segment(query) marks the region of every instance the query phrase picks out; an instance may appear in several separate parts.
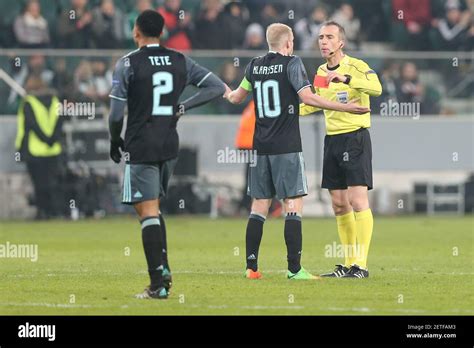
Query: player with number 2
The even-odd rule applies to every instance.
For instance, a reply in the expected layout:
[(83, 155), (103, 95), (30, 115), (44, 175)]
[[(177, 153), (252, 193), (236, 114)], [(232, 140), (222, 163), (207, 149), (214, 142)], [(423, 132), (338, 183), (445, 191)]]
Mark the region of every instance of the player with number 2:
[[(208, 69), (202, 67), (183, 54), (160, 45), (160, 36), (163, 29), (164, 19), (158, 12), (147, 10), (138, 16), (133, 31), (134, 40), (139, 48), (131, 52), (118, 60), (113, 76), (113, 86), (110, 94), (111, 106), (109, 125), (111, 140), (110, 156), (114, 162), (119, 163), (123, 153), (126, 161), (124, 177), (122, 203), (133, 205), (140, 219), (143, 245), (151, 283), (137, 298), (148, 298), (167, 299), (172, 281), (167, 252), (166, 230), (164, 220), (159, 208), (159, 201), (166, 194), (167, 186), (177, 160), (179, 141), (176, 127), (179, 116), (188, 110), (208, 102), (225, 93), (225, 84)], [(200, 88), (196, 94), (181, 102), (178, 101), (185, 87), (190, 84)], [(125, 139), (121, 138), (125, 106), (129, 107)]]

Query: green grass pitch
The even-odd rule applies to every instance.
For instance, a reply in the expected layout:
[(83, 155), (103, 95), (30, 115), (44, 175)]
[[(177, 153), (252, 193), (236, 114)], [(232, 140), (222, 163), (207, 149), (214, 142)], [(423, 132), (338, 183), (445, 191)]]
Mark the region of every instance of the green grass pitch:
[[(265, 278), (255, 281), (243, 279), (245, 252), (245, 219), (216, 219), (181, 217), (168, 217), (167, 221), (170, 261), (174, 279), (172, 292), (168, 300), (136, 300), (133, 295), (141, 291), (148, 282), (138, 221), (131, 218), (117, 218), (71, 222), (61, 221), (33, 222), (0, 222), (0, 243), (38, 244), (39, 257), (36, 263), (28, 259), (0, 258), (0, 315), (235, 315), (352, 315), (366, 314), (377, 315), (473, 315), (473, 251), (474, 219), (470, 217), (417, 217), (375, 218), (375, 227), (369, 258), (370, 279), (325, 279), (318, 281), (289, 281), (285, 279), (286, 251), (283, 235), (284, 219), (270, 219), (265, 224), (259, 264)], [(342, 259), (325, 257), (325, 245), (338, 241), (334, 219), (307, 219), (303, 219), (303, 266), (316, 274), (330, 270)]]

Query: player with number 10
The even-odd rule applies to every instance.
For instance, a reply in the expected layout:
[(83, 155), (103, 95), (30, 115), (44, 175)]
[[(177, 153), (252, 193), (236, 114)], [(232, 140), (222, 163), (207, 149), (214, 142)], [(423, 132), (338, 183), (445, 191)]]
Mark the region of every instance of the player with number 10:
[(291, 28), (281, 23), (276, 23), (269, 26), (266, 33), (269, 51), (266, 55), (252, 59), (246, 68), (245, 77), (237, 90), (231, 91), (227, 86), (225, 96), (231, 103), (241, 103), (252, 91), (257, 115), (253, 144), (257, 154), (257, 165), (250, 168), (248, 192), (253, 199), (246, 232), (246, 251), (247, 267), (245, 277), (252, 279), (262, 278), (258, 268), (258, 253), (263, 231), (263, 227), (272, 199), (275, 195), (284, 201), (286, 215), (284, 233), (287, 250), (288, 271), (287, 279), (318, 279), (301, 267), (302, 237), (301, 221), (303, 202), (302, 197), (308, 193), (299, 125), (299, 98), (306, 104), (321, 108), (359, 114), (369, 112), (368, 108), (360, 106), (353, 101), (345, 104), (327, 100), (312, 93), (304, 65), (299, 57), (293, 55), (293, 34)]

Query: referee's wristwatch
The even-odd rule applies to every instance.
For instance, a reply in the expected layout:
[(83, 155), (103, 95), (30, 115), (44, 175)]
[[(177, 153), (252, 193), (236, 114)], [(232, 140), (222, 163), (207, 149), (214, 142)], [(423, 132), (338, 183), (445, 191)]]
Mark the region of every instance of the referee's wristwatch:
[(346, 81), (344, 83), (348, 85), (350, 83), (352, 76), (347, 74), (343, 75), (346, 77)]

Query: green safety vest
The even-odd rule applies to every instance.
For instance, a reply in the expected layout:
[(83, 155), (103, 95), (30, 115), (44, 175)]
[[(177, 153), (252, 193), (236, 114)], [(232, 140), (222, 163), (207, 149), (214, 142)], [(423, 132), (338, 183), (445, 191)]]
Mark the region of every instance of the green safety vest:
[[(25, 97), (20, 104), (18, 114), (18, 126), (15, 144), (17, 150), (19, 150), (23, 141), (25, 134), (25, 122), (24, 107), (25, 103), (29, 103), (33, 111), (37, 123), (44, 134), (49, 137), (53, 135), (59, 116), (58, 109), (59, 105), (59, 101), (57, 97), (53, 96), (49, 110), (35, 97), (30, 95)], [(60, 143), (56, 142), (51, 146), (39, 139), (34, 131), (29, 131), (28, 138), (28, 151), (32, 156), (43, 157), (57, 156), (63, 151)]]

